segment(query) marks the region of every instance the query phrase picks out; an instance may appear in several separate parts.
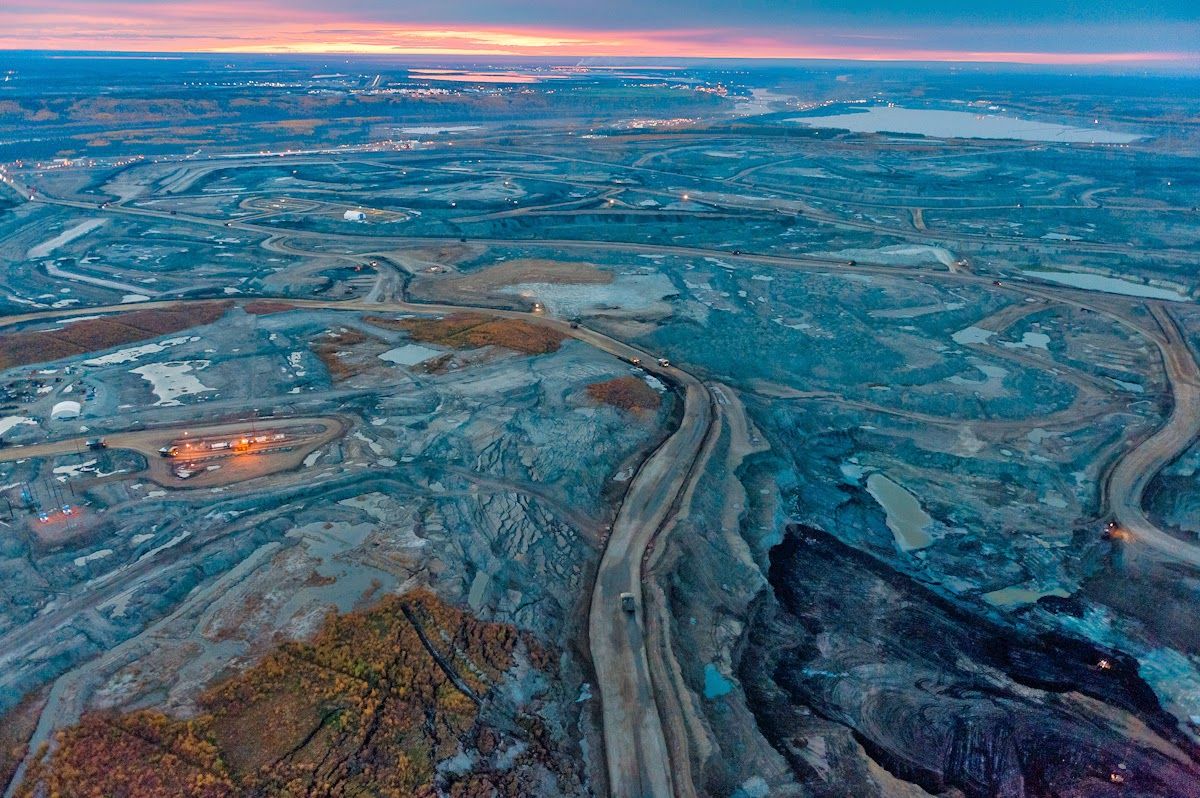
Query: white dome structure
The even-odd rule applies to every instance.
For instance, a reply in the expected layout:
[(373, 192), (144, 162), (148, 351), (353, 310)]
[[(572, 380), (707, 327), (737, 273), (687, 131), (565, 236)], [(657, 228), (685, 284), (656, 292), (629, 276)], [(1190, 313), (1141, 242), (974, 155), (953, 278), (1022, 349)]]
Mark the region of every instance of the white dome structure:
[(51, 411), (51, 419), (57, 421), (75, 419), (79, 417), (81, 412), (81, 403), (71, 400), (64, 400), (55, 404)]

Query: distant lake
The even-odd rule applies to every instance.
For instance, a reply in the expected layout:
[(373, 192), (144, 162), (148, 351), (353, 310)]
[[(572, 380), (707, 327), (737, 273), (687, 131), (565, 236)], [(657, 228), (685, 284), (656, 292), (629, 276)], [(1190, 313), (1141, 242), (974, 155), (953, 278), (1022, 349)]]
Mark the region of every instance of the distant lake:
[(478, 71), (443, 69), (408, 69), (411, 78), (435, 81), (518, 84), (539, 83), (546, 80), (569, 79), (570, 75), (523, 72), (517, 71)]
[(938, 138), (967, 138), (1012, 139), (1032, 141), (1100, 143), (1128, 143), (1140, 139), (1140, 135), (1027, 120), (991, 114), (977, 114), (971, 112), (874, 106), (863, 110), (836, 115), (796, 117), (788, 120), (812, 127), (845, 129), (855, 132), (887, 132), (917, 134)]

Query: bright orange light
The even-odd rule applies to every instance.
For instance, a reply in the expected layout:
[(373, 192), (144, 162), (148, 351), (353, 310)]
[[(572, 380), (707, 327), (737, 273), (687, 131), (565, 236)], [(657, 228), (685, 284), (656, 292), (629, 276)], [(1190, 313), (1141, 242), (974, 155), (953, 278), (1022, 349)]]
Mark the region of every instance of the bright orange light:
[(1134, 538), (1133, 534), (1129, 531), (1118, 526), (1113, 526), (1108, 531), (1108, 537), (1111, 539), (1123, 542), (1131, 542)]

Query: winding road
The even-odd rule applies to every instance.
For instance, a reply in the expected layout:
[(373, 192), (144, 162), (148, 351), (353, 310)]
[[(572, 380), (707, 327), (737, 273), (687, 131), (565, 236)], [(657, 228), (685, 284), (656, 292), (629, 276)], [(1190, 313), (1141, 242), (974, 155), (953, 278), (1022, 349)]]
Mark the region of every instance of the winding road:
[(1144, 510), (1143, 501), (1146, 488), (1158, 473), (1190, 447), (1200, 433), (1200, 368), (1169, 307), (1162, 302), (1150, 302), (1146, 304), (1163, 335), (1151, 337), (1160, 350), (1172, 395), (1172, 408), (1166, 423), (1158, 431), (1129, 450), (1112, 466), (1104, 486), (1107, 503), (1116, 523), (1138, 543), (1144, 544), (1174, 560), (1200, 568), (1200, 548), (1165, 532), (1151, 521)]
[[(646, 370), (671, 385), (683, 402), (679, 426), (644, 460), (628, 486), (601, 557), (592, 592), (588, 623), (590, 650), (602, 707), (605, 756), (610, 794), (622, 797), (689, 795), (691, 786), (678, 783), (674, 759), (688, 754), (668, 745), (664, 728), (684, 728), (679, 707), (664, 699), (672, 693), (662, 688), (667, 677), (646, 650), (662, 644), (648, 630), (643, 564), (658, 534), (666, 532), (697, 478), (698, 465), (724, 412), (714, 409), (720, 395), (682, 368), (656, 366), (656, 356), (594, 330), (528, 312), (488, 308), (486, 312), (499, 317), (527, 319), (625, 360), (640, 358)], [(1155, 475), (1200, 436), (1200, 368), (1167, 303), (1118, 299), (1106, 294), (1097, 304), (1127, 308), (1137, 303), (1149, 308), (1154, 327), (1132, 320), (1128, 313), (1113, 312), (1159, 348), (1174, 401), (1167, 422), (1154, 434), (1128, 449), (1111, 468), (1104, 483), (1104, 499), (1114, 519), (1132, 538), (1164, 556), (1200, 568), (1200, 549), (1159, 530), (1141, 507), (1145, 489)], [(568, 250), (608, 251), (710, 257), (796, 268), (840, 268), (852, 271), (990, 284), (991, 279), (966, 272), (938, 272), (880, 264), (848, 264), (835, 258), (740, 254), (699, 247), (574, 240), (517, 241)], [(276, 229), (251, 223), (144, 209), (51, 198), (39, 193), (32, 201), (262, 234), (275, 248), (290, 250), (281, 237), (343, 243), (375, 252), (388, 246), (442, 244), (458, 240), (446, 237), (370, 237)], [(285, 300), (298, 307), (375, 312), (444, 313), (481, 310), (478, 306), (415, 303), (400, 300), (398, 286), (390, 285), (364, 301)], [(732, 194), (698, 193), (696, 198), (732, 209), (794, 213), (840, 226), (879, 230), (878, 224), (847, 221), (788, 200), (755, 200)], [(26, 313), (0, 319), (0, 326), (76, 315), (127, 311), (202, 300), (174, 300), (93, 308)], [(1001, 289), (1078, 305), (1079, 291), (1031, 283), (1007, 285)], [(902, 234), (888, 228), (889, 234), (929, 241), (921, 214), (914, 214), (914, 229)], [(627, 592), (635, 596), (636, 612), (622, 612), (619, 596)], [(303, 251), (311, 257), (364, 257), (358, 253)], [(475, 244), (513, 245), (513, 239), (471, 238)], [(29, 201), (33, 192), (6, 178), (6, 182)], [(1120, 250), (1110, 244), (1081, 249)], [(983, 236), (960, 236), (975, 241)]]
[[(651, 541), (667, 520), (687, 482), (713, 419), (707, 389), (697, 378), (679, 368), (658, 366), (656, 356), (591, 329), (524, 311), (489, 310), (496, 317), (524, 319), (546, 326), (626, 361), (641, 359), (643, 369), (680, 391), (684, 402), (680, 426), (646, 459), (631, 480), (616, 517), (596, 575), (589, 618), (591, 650), (602, 707), (606, 761), (613, 796), (672, 796), (671, 762), (660, 719), (641, 620), (620, 610), (620, 595), (631, 591), (642, 605), (641, 564)], [(401, 302), (287, 300), (297, 307), (332, 310), (416, 313), (478, 312), (478, 307)], [(9, 449), (3, 459), (77, 451), (78, 440)], [(163, 432), (108, 436), (114, 447), (147, 448), (136, 435), (152, 435), (156, 449)], [(31, 624), (0, 641), (4, 646), (19, 645), (44, 632), (44, 624)], [(0, 318), (0, 326), (72, 315), (55, 310)], [(86, 309), (89, 314), (131, 311), (129, 304)], [(136, 309), (163, 307), (175, 302), (139, 302)]]

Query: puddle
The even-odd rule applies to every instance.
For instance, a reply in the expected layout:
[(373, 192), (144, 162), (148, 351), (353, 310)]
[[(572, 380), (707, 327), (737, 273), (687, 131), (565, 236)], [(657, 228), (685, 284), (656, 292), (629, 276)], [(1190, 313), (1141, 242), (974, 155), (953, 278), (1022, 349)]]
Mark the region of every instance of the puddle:
[(867, 490), (885, 511), (887, 524), (893, 533), (897, 544), (903, 552), (914, 551), (929, 546), (932, 542), (932, 538), (926, 530), (933, 520), (924, 510), (915, 496), (903, 487), (880, 473), (872, 473), (867, 480)]
[(1045, 596), (1054, 596), (1067, 599), (1071, 594), (1062, 588), (1055, 588), (1043, 590), (1034, 589), (1017, 586), (1011, 586), (983, 594), (984, 599), (995, 606), (1004, 607), (1034, 603)]
[(102, 549), (89, 554), (75, 558), (73, 562), (76, 567), (84, 567), (90, 562), (97, 560), (106, 558), (114, 554), (114, 550), (110, 549)]
[(86, 360), (83, 364), (89, 366), (104, 366), (135, 361), (145, 355), (158, 353), (169, 347), (181, 345), (187, 343), (198, 341), (198, 336), (165, 339), (161, 341), (118, 350), (108, 354)]
[(970, 326), (952, 334), (951, 338), (956, 343), (960, 345), (981, 344), (987, 343), (990, 338), (995, 335), (994, 331), (988, 330), (974, 326)]
[(1020, 349), (1031, 348), (1035, 349), (1048, 350), (1050, 341), (1050, 336), (1044, 333), (1036, 332), (1024, 332), (1020, 342), (1002, 342), (1002, 346), (1012, 349)]
[(833, 252), (813, 253), (818, 256), (845, 259), (851, 259), (886, 265), (918, 266), (932, 264), (939, 264), (951, 268), (955, 265), (955, 259), (952, 253), (944, 248), (918, 244), (916, 245), (896, 245), (871, 249), (857, 248), (845, 249)]
[(995, 398), (1007, 395), (1003, 383), (1009, 372), (1001, 367), (972, 360), (972, 367), (983, 374), (984, 379), (980, 380), (968, 378), (958, 375), (947, 378), (946, 382), (956, 385), (973, 388), (982, 398)]
[(192, 373), (208, 367), (211, 362), (206, 360), (193, 361), (179, 361), (145, 365), (130, 371), (151, 383), (151, 389), (158, 398), (155, 406), (176, 406), (180, 397), (213, 391), (203, 383)]
[(660, 273), (645, 274), (619, 274), (612, 283), (603, 285), (591, 284), (527, 283), (504, 287), (503, 292), (542, 302), (548, 312), (553, 315), (565, 318), (583, 315), (609, 309), (634, 310), (647, 310), (652, 308), (666, 297), (676, 293), (676, 288), (667, 276)]
[(391, 349), (379, 355), (379, 359), (395, 364), (405, 366), (413, 366), (431, 358), (443, 354), (441, 351), (415, 344), (408, 344)]
[(1189, 301), (1188, 297), (1174, 290), (1142, 284), (1119, 278), (1072, 272), (1025, 270), (1022, 274), (1073, 287), (1129, 296), (1177, 301)]
[(729, 694), (733, 690), (734, 684), (720, 672), (714, 663), (709, 663), (705, 666), (704, 675), (704, 690), (705, 698), (712, 700)]

